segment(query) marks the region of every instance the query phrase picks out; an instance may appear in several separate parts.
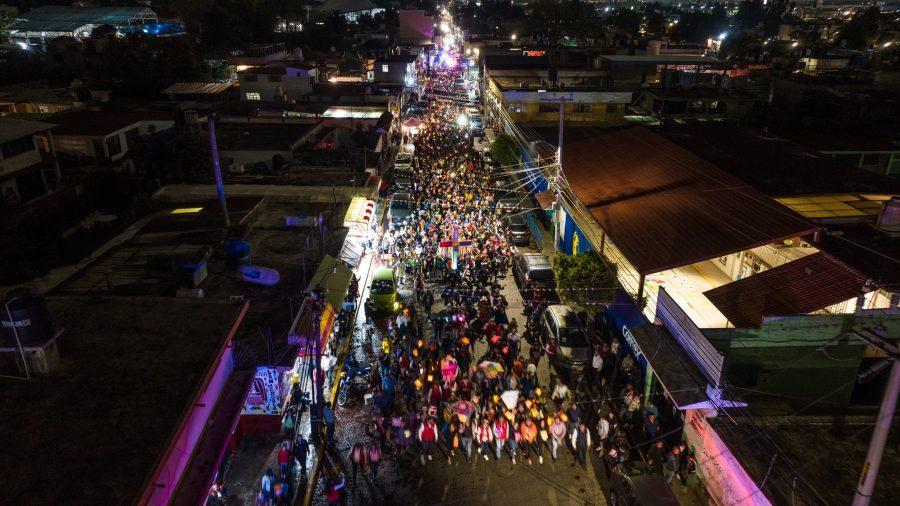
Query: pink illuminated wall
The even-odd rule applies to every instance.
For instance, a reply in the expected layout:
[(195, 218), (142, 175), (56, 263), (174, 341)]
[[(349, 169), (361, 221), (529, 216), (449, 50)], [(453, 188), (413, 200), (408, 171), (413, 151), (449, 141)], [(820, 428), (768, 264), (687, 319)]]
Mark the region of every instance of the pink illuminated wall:
[(694, 448), (700, 475), (712, 504), (735, 506), (772, 506), (770, 502), (740, 464), (709, 423), (701, 410), (689, 410), (686, 412), (685, 435), (688, 443)]
[(231, 329), (228, 337), (215, 362), (208, 370), (202, 387), (190, 404), (179, 428), (154, 472), (151, 480), (137, 503), (141, 505), (161, 506), (166, 505), (171, 499), (177, 488), (183, 473), (192, 458), (194, 450), (203, 433), (210, 416), (215, 407), (221, 393), (233, 370), (233, 353), (232, 338), (248, 310), (249, 302), (245, 302)]

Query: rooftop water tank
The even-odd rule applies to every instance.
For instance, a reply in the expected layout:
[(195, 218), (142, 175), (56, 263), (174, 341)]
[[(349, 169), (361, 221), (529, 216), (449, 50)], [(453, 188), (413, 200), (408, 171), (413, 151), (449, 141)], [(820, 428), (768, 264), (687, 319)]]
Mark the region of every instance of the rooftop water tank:
[[(20, 343), (22, 347), (38, 346), (52, 339), (55, 331), (46, 302), (43, 296), (34, 293), (26, 289), (10, 291), (0, 302), (0, 327), (2, 327), (3, 347), (17, 347)], [(15, 338), (18, 334), (18, 344)]]

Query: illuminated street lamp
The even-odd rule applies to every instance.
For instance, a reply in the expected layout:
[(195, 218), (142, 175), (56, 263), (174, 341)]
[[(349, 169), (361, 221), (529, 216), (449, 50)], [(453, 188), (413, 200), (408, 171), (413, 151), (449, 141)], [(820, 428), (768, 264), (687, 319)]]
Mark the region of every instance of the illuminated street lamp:
[(514, 41), (515, 41), (517, 37), (515, 33), (514, 32), (511, 36), (511, 40)]
[(456, 123), (458, 127), (462, 129), (466, 128), (469, 124), (469, 120), (467, 116), (465, 114), (461, 114), (456, 117)]

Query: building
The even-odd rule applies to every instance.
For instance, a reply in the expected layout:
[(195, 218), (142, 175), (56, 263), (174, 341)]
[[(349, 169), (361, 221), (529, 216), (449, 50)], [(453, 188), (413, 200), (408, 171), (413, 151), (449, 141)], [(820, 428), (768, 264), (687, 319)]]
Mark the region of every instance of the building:
[(705, 87), (668, 87), (648, 89), (640, 93), (634, 105), (642, 112), (646, 112), (654, 118), (664, 122), (705, 121), (739, 121), (752, 119), (754, 113), (762, 103), (758, 97), (751, 93), (737, 89), (729, 89)]
[(374, 16), (379, 13), (384, 11), (384, 8), (378, 7), (369, 0), (327, 0), (317, 8), (318, 13), (323, 17), (335, 12), (341, 14), (348, 22), (356, 22), (357, 18), (363, 15)]
[(418, 83), (416, 64), (418, 57), (414, 55), (388, 55), (376, 59), (374, 63), (374, 77), (373, 82), (381, 84), (400, 84), (410, 87), (416, 87)]
[(10, 25), (5, 30), (9, 42), (17, 45), (24, 49), (44, 50), (51, 39), (58, 37), (72, 37), (78, 39), (89, 38), (93, 29), (105, 25), (110, 25), (118, 29), (130, 28), (134, 25), (157, 24), (157, 14), (145, 6), (131, 7), (86, 7), (64, 6), (42, 6), (22, 14)]
[(831, 156), (845, 163), (885, 176), (900, 176), (900, 135), (889, 130), (855, 129), (843, 129), (838, 132), (828, 129), (778, 129), (779, 135), (800, 143), (826, 155)]
[(497, 119), (530, 126), (545, 126), (558, 124), (560, 98), (565, 102), (565, 118), (568, 126), (612, 126), (624, 123), (625, 108), (632, 102), (632, 92), (628, 90), (615, 90), (604, 86), (605, 80), (603, 71), (577, 66), (556, 66), (551, 64), (542, 51), (534, 51), (535, 56), (525, 54), (515, 58), (489, 56), (485, 59), (484, 80), (486, 114), (489, 119)]
[(54, 137), (58, 153), (79, 161), (91, 160), (101, 164), (117, 162), (125, 158), (137, 137), (174, 127), (174, 114), (157, 112), (107, 111), (72, 111), (49, 117), (47, 121), (55, 124)]
[(232, 172), (244, 172), (249, 171), (266, 172), (272, 169), (280, 169), (287, 163), (293, 161), (295, 151), (310, 141), (318, 142), (318, 135), (322, 133), (323, 127), (310, 121), (305, 123), (265, 124), (257, 124), (216, 122), (216, 132), (220, 158), (223, 168)]
[(0, 196), (2, 196), (2, 207), (15, 207), (45, 195), (49, 191), (57, 187), (60, 180), (59, 170), (55, 160), (53, 138), (50, 132), (54, 124), (0, 117)]
[[(32, 380), (6, 383), (0, 394), (0, 424), (4, 433), (20, 434), (6, 443), (0, 459), (5, 470), (16, 475), (7, 484), (9, 497), (28, 497), (36, 503), (63, 503), (75, 495), (87, 502), (168, 505), (180, 483), (198, 472), (206, 483), (215, 469), (199, 470), (191, 466), (194, 455), (202, 449), (202, 440), (219, 427), (232, 427), (239, 414), (243, 395), (230, 395), (230, 391), (245, 392), (253, 372), (235, 370), (232, 340), (246, 314), (249, 304), (154, 297), (83, 296), (47, 296), (51, 318), (57, 329), (62, 329), (60, 355), (65, 366)], [(53, 448), (56, 464), (38, 475), (30, 471), (46, 460), (36, 448)], [(97, 465), (83, 465), (90, 454), (89, 461), (103, 465), (103, 479), (98, 479)], [(227, 431), (218, 443), (224, 445), (228, 436)], [(52, 480), (58, 486), (46, 487), (47, 480)]]
[[(781, 504), (791, 483), (779, 467), (770, 486), (763, 484), (766, 466), (746, 458), (746, 429), (759, 414), (788, 413), (825, 403), (827, 413), (841, 413), (858, 404), (865, 387), (858, 378), (879, 354), (867, 344), (847, 339), (848, 332), (884, 327), (887, 336), (900, 335), (900, 302), (894, 277), (873, 278), (867, 261), (844, 262), (839, 253), (818, 237), (831, 232), (827, 226), (810, 218), (818, 201), (803, 203), (772, 196), (777, 188), (795, 188), (817, 197), (844, 179), (843, 191), (860, 190), (879, 179), (883, 190), (891, 192), (890, 180), (834, 161), (759, 132), (717, 126), (713, 128), (566, 129), (563, 170), (569, 187), (555, 213), (559, 251), (573, 254), (593, 248), (615, 264), (622, 290), (607, 307), (602, 320), (638, 366), (628, 377), (645, 398), (680, 412), (685, 438), (697, 457), (698, 473), (712, 502), (719, 504)], [(527, 165), (544, 166), (554, 152), (539, 140), (522, 153)], [(552, 171), (536, 168), (534, 191), (543, 191)], [(861, 202), (859, 208), (845, 204), (847, 215), (865, 215), (868, 208), (885, 204)], [(537, 134), (555, 141), (555, 129), (536, 129)], [(778, 446), (765, 441), (769, 464)], [(802, 498), (815, 493), (806, 483), (801, 483)], [(763, 391), (768, 402), (746, 395)], [(829, 355), (820, 353), (824, 342)]]
[(604, 71), (605, 80), (604, 84), (608, 87), (625, 87), (637, 89), (647, 85), (665, 85), (667, 75), (677, 72), (691, 75), (693, 83), (700, 84), (707, 82), (713, 82), (714, 76), (723, 76), (728, 62), (704, 56), (678, 55), (659, 54), (661, 55), (601, 55), (596, 57), (594, 65), (597, 69)]
[(13, 84), (0, 87), (0, 116), (12, 113), (29, 114), (51, 114), (107, 102), (109, 101), (109, 90), (92, 90), (85, 87), (76, 81), (69, 87), (52, 87), (45, 81)]
[(248, 100), (286, 102), (301, 100), (303, 96), (312, 92), (313, 86), (319, 80), (319, 72), (316, 66), (308, 63), (296, 62), (281, 62), (267, 64), (263, 66), (250, 67), (238, 72), (238, 80), (242, 100)]

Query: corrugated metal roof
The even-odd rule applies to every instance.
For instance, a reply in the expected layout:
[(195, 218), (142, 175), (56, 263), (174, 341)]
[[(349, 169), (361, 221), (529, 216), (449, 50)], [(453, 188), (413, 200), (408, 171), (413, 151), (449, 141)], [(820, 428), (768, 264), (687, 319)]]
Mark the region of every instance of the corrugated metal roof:
[(738, 328), (760, 328), (764, 316), (781, 316), (803, 314), (822, 309), (861, 294), (866, 277), (825, 253), (820, 252), (705, 292), (705, 296)]
[(7, 29), (23, 31), (70, 31), (86, 25), (103, 25), (124, 26), (129, 24), (132, 19), (153, 19), (157, 17), (154, 11), (146, 7), (85, 7), (63, 6), (42, 6), (19, 15), (16, 21)]
[(223, 83), (217, 82), (180, 82), (174, 84), (163, 91), (162, 94), (214, 94), (222, 92), (231, 87), (232, 83), (227, 82)]
[(810, 233), (817, 228), (791, 210), (709, 163), (644, 127), (597, 132), (590, 137), (582, 137), (566, 143), (564, 153), (564, 174), (575, 194), (640, 273), (650, 274)]

